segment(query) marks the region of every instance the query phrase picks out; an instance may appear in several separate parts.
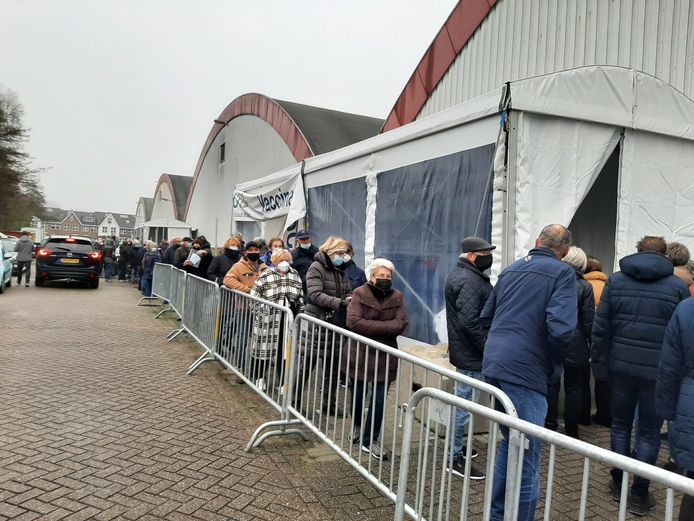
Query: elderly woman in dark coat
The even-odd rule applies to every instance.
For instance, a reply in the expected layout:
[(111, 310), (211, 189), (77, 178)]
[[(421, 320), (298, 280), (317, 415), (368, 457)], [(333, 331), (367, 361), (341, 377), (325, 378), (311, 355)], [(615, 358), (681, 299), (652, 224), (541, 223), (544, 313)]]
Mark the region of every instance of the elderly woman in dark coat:
[[(307, 294), (305, 313), (339, 327), (344, 328), (346, 324), (346, 312), (348, 303), (352, 293), (347, 275), (337, 268), (342, 265), (349, 246), (347, 241), (339, 237), (330, 236), (315, 255), (315, 260), (309, 267), (306, 277)], [(339, 381), (339, 343), (333, 342), (334, 335), (326, 329), (318, 329), (310, 328), (308, 343), (313, 348), (311, 352), (304, 353), (304, 362), (298, 379), (300, 384), (297, 394), (297, 402), (301, 403), (301, 393), (303, 384), (313, 368), (320, 359), (324, 368), (323, 392), (321, 394), (321, 407), (324, 413), (330, 415), (343, 416), (337, 404), (338, 400), (337, 386)]]
[[(399, 360), (357, 342), (351, 341), (343, 350), (342, 360), (343, 368), (351, 381), (352, 396), (354, 412), (351, 439), (355, 444), (361, 441), (362, 450), (379, 459), (387, 459), (388, 454), (379, 441), (388, 386), (396, 379)], [(404, 331), (408, 324), (402, 293), (392, 288), (392, 280), (395, 270), (393, 264), (385, 259), (376, 259), (370, 263), (368, 270), (368, 283), (356, 289), (347, 309), (347, 327), (356, 333), (397, 349), (397, 337)], [(362, 435), (363, 404), (368, 399), (368, 410)]]
[[(694, 478), (694, 299), (690, 298), (680, 303), (676, 309), (669, 323), (664, 337), (657, 375), (655, 403), (657, 411), (666, 419), (671, 421), (668, 428), (672, 454), (677, 465), (689, 478)], [(694, 497), (684, 496), (681, 503), (679, 521), (694, 521)]]
[[(567, 435), (579, 439), (579, 424), (590, 422), (591, 397), (590, 390), (590, 342), (592, 326), (595, 314), (595, 303), (592, 285), (583, 277), (587, 264), (587, 254), (580, 248), (573, 245), (562, 261), (572, 266), (576, 273), (576, 286), (578, 305), (577, 327), (573, 342), (568, 350), (564, 363), (564, 375), (565, 405), (564, 409), (565, 431)], [(560, 382), (548, 387), (548, 411), (544, 426), (552, 430), (556, 430), (558, 425), (558, 413)]]

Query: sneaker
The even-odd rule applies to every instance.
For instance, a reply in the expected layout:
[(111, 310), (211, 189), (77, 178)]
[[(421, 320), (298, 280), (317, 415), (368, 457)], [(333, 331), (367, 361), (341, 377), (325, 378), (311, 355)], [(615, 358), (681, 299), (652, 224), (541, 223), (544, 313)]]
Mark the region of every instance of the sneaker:
[(387, 449), (381, 446), (380, 442), (378, 440), (371, 442), (369, 446), (362, 445), (361, 448), (363, 452), (370, 454), (376, 459), (386, 461), (389, 457), (389, 453)]
[(609, 483), (609, 490), (614, 501), (615, 501), (619, 502), (621, 498), (621, 483), (617, 483), (614, 479), (611, 479)]
[(264, 392), (266, 389), (264, 378), (260, 378), (255, 381), (255, 385), (259, 390)]
[(634, 494), (633, 492), (628, 496), (627, 507), (629, 512), (637, 516), (644, 516), (654, 509), (655, 505), (655, 500), (653, 494), (649, 493), (645, 496)]
[(352, 431), (348, 436), (348, 440), (353, 444), (357, 444), (360, 442), (361, 432), (361, 426), (355, 425), (354, 424)]
[[(446, 470), (462, 478), (466, 477), (465, 476), (465, 460), (462, 458), (456, 458), (451, 465), (447, 466)], [(470, 471), (470, 476), (469, 476), (471, 480), (481, 480), (485, 479), (485, 474), (474, 466), (471, 464)]]

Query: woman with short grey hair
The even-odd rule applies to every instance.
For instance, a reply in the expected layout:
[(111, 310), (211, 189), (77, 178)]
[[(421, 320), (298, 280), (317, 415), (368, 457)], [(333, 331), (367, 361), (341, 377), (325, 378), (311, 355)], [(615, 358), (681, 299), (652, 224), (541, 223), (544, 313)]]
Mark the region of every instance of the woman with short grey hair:
[[(350, 341), (343, 349), (342, 359), (343, 369), (351, 383), (353, 414), (353, 422), (351, 438), (352, 444), (361, 443), (362, 450), (379, 459), (388, 459), (388, 451), (381, 444), (379, 440), (383, 419), (388, 387), (396, 379), (398, 367), (398, 359), (385, 354), (356, 341)], [(405, 309), (403, 294), (391, 286), (395, 272), (394, 264), (386, 259), (377, 258), (370, 263), (367, 269), (368, 283), (355, 290), (347, 308), (347, 327), (354, 332), (371, 339), (397, 349), (397, 337), (405, 330), (409, 323)], [(364, 424), (363, 422), (364, 404), (369, 404)]]

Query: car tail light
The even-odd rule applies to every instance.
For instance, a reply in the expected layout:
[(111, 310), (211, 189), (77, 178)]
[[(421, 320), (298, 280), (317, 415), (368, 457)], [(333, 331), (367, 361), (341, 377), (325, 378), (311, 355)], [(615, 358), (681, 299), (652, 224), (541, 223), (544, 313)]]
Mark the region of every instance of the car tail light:
[(101, 257), (101, 254), (102, 253), (94, 251), (96, 252), (92, 252), (88, 253), (88, 257), (92, 260), (98, 261)]
[(75, 241), (75, 239), (73, 238), (67, 238), (65, 241), (69, 243), (74, 243)]
[(52, 252), (53, 254), (52, 250), (46, 249), (40, 249), (37, 254), (37, 256), (41, 257), (45, 257), (50, 255)]

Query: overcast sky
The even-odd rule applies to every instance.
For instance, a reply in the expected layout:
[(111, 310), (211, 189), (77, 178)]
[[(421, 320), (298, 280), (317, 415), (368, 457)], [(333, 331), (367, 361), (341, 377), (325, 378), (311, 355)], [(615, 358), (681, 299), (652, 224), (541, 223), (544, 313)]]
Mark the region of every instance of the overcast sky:
[(385, 118), (420, 59), (457, 1), (453, 0), (351, 0), (337, 3), (323, 0), (109, 0), (0, 0), (0, 83), (16, 92), (25, 109), (24, 123), (32, 132), (27, 148), (37, 166), (49, 168), (42, 178), (48, 204), (66, 208), (134, 213), (139, 196), (152, 196), (161, 173), (192, 175), (202, 147), (215, 118), (233, 98), (248, 92), (259, 92), (275, 98)]

